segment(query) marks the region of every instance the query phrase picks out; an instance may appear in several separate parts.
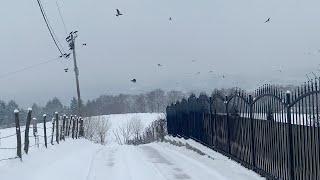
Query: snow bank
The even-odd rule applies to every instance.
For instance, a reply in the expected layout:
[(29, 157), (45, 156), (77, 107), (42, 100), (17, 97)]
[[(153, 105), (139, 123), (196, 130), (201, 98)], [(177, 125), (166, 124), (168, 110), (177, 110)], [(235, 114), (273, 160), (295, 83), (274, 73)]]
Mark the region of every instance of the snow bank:
[(177, 155), (182, 154), (192, 159), (202, 163), (211, 169), (213, 169), (223, 175), (225, 179), (236, 179), (240, 180), (259, 179), (265, 179), (255, 172), (244, 167), (240, 164), (217, 152), (191, 139), (187, 139), (174, 137), (170, 136), (165, 136), (165, 140), (174, 142), (173, 144), (179, 144), (173, 148), (171, 143), (161, 143), (166, 147), (171, 149), (176, 149)]

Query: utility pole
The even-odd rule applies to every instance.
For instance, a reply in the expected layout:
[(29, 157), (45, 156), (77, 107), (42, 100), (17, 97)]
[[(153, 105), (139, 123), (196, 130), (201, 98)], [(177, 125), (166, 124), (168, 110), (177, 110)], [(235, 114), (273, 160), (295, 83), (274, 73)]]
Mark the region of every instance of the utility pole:
[(69, 44), (70, 50), (72, 50), (74, 65), (74, 69), (76, 81), (77, 94), (78, 102), (78, 116), (81, 116), (81, 98), (80, 94), (79, 77), (79, 70), (77, 64), (76, 58), (75, 43), (75, 39), (78, 37), (77, 32), (79, 31), (73, 31), (75, 32), (71, 32), (67, 38), (66, 39), (66, 40)]

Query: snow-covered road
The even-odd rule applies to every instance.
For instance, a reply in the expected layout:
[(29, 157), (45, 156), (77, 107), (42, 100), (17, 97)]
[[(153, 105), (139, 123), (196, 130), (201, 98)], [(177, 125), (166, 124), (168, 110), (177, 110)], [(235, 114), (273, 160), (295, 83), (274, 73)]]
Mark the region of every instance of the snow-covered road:
[(222, 156), (211, 157), (200, 155), (193, 151), (189, 150), (184, 147), (179, 147), (166, 143), (154, 143), (140, 146), (112, 145), (103, 146), (97, 145), (85, 140), (80, 140), (74, 141), (68, 140), (52, 147), (48, 150), (42, 149), (39, 150), (35, 149), (28, 156), (24, 156), (24, 159), (22, 163), (17, 160), (4, 162), (0, 162), (0, 179), (21, 180), (21, 179), (30, 180), (103, 180), (109, 179), (112, 180), (182, 180), (186, 179), (191, 180), (210, 180), (215, 179), (219, 180), (236, 179), (262, 179), (258, 175), (227, 159), (221, 158)]
[(225, 179), (223, 175), (205, 166), (191, 158), (177, 152), (156, 144), (150, 145), (138, 146), (120, 146), (109, 148), (105, 148), (98, 152), (94, 158), (88, 179), (93, 179), (102, 180), (106, 178), (106, 174), (114, 180), (176, 180), (188, 179), (201, 180), (218, 179), (222, 180)]

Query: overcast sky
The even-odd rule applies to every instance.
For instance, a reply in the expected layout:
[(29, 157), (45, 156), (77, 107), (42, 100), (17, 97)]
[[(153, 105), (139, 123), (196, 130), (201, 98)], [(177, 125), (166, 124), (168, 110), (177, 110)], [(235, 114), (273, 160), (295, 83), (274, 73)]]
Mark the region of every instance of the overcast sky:
[[(103, 94), (137, 93), (157, 88), (168, 90), (173, 89), (187, 91), (195, 89), (200, 90), (209, 90), (214, 88), (238, 86), (251, 90), (264, 83), (292, 83), (299, 84), (306, 79), (305, 74), (313, 71), (318, 72), (320, 56), (320, 1), (314, 0), (200, 0), (58, 0), (69, 32), (78, 29), (77, 54), (79, 63), (81, 92), (83, 99), (87, 100)], [(35, 102), (42, 104), (54, 96), (62, 99), (64, 103), (69, 103), (72, 96), (76, 96), (75, 83), (71, 60), (59, 60), (18, 73), (3, 77), (7, 73), (60, 56), (48, 33), (38, 7), (36, 0), (23, 1), (19, 0), (2, 1), (0, 8), (1, 23), (0, 34), (0, 52), (1, 56), (0, 77), (0, 98), (6, 100), (13, 99), (24, 106), (28, 106)], [(66, 45), (64, 40), (66, 36), (58, 12), (55, 0), (42, 0), (45, 9), (53, 27), (62, 44)], [(115, 16), (115, 8), (120, 9), (124, 15), (120, 17)], [(129, 81), (133, 78), (138, 79), (135, 85)], [(71, 70), (67, 73), (63, 72), (65, 67)], [(270, 23), (263, 22), (270, 17)], [(86, 48), (80, 45), (87, 42)], [(159, 68), (158, 63), (164, 65)], [(173, 21), (168, 21), (171, 16)]]

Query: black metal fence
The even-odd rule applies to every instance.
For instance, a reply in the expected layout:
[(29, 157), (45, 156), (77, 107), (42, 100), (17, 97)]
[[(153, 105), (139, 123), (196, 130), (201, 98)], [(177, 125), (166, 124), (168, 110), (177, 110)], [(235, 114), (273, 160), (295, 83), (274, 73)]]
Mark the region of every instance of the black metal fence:
[(320, 88), (319, 84), (320, 80), (317, 79), (306, 83), (292, 92), (283, 92), (275, 86), (269, 85), (264, 85), (250, 95), (239, 89), (226, 96), (218, 92), (213, 93), (212, 96), (200, 95), (198, 98), (192, 95), (188, 98), (167, 107), (167, 117), (168, 133), (174, 136), (181, 136), (187, 138), (191, 138), (202, 143), (211, 148), (224, 154), (259, 173), (269, 179), (284, 179), (288, 180), (309, 179), (313, 180), (320, 179), (320, 115)]

